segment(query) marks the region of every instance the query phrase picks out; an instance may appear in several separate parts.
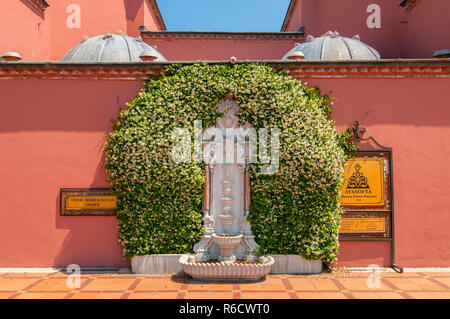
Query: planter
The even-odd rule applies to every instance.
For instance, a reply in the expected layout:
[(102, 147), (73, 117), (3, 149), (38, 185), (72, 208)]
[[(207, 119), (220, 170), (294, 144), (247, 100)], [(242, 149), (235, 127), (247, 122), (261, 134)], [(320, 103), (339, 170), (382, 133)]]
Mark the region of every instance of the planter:
[(270, 256), (266, 257), (259, 257), (258, 262), (250, 263), (241, 263), (233, 261), (229, 262), (195, 262), (195, 257), (192, 255), (182, 255), (179, 261), (182, 266), (184, 271), (196, 279), (205, 280), (258, 280), (269, 273), (274, 263), (274, 259)]
[[(131, 269), (133, 273), (140, 274), (166, 274), (179, 273), (183, 272), (182, 267), (179, 261), (181, 254), (167, 254), (163, 255), (158, 255), (136, 256), (131, 259)], [(275, 274), (317, 274), (322, 272), (322, 263), (320, 260), (308, 261), (298, 255), (268, 255), (274, 258), (274, 263), (271, 267), (270, 273)]]
[(318, 274), (322, 272), (322, 260), (307, 260), (303, 258), (299, 255), (270, 255), (276, 260), (271, 270), (271, 274)]
[(182, 254), (161, 254), (157, 255), (136, 256), (131, 259), (131, 269), (133, 273), (140, 274), (167, 274), (178, 273), (182, 272), (182, 267), (178, 260)]

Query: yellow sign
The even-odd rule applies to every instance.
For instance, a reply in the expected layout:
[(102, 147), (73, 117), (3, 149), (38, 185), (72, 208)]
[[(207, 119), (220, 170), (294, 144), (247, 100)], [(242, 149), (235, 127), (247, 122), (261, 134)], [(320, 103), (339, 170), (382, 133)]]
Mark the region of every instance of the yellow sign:
[(340, 230), (340, 233), (385, 233), (385, 218), (342, 218)]
[(348, 160), (344, 167), (344, 183), (341, 189), (340, 205), (357, 205), (361, 206), (366, 205), (384, 205), (383, 184), (384, 186), (384, 160), (381, 158), (360, 158)]
[(112, 195), (92, 195), (88, 196), (74, 195), (67, 195), (66, 208), (69, 209), (116, 209), (116, 196)]

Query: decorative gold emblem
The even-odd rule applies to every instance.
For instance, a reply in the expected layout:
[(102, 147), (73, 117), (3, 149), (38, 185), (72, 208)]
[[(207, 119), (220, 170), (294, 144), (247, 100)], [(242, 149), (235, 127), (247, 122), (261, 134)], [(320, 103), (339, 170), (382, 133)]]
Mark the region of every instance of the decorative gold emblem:
[(360, 172), (361, 166), (357, 163), (354, 168), (355, 168), (355, 171), (350, 178), (348, 182), (347, 188), (353, 189), (357, 188), (359, 189), (370, 188), (368, 184), (368, 181), (366, 177)]

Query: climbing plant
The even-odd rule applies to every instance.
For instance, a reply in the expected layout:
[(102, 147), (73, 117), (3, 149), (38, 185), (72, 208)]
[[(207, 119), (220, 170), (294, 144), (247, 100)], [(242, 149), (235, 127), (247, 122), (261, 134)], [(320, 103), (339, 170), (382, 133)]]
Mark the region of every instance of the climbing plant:
[(200, 64), (174, 65), (167, 68), (161, 77), (146, 81), (145, 87), (113, 123), (113, 128), (106, 141), (106, 168), (110, 174), (110, 182), (118, 199), (117, 216), (119, 231), (119, 239), (125, 257), (150, 254), (189, 253), (202, 234), (202, 201), (204, 181), (204, 164), (195, 162), (193, 158), (191, 163), (175, 163), (172, 159), (171, 152), (177, 140), (171, 136), (175, 128), (184, 128), (194, 133), (194, 120), (201, 120), (204, 128), (212, 126), (219, 114), (214, 113), (213, 107), (230, 93), (241, 108), (237, 116), (241, 123), (247, 123), (255, 128), (279, 128), (279, 170), (273, 174), (260, 174), (262, 163), (255, 163), (250, 166), (251, 199), (249, 219), (261, 254), (299, 254), (308, 259), (321, 259), (329, 264), (337, 259), (338, 247), (338, 229), (342, 212), (338, 202), (347, 148), (346, 133), (338, 133), (329, 117), (332, 103), (315, 88), (310, 88), (283, 71), (274, 71), (270, 66), (261, 64)]

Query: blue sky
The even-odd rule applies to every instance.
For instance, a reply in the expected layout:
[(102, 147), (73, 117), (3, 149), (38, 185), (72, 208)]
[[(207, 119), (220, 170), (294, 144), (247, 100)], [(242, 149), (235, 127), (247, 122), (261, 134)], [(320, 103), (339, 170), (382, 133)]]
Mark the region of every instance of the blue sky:
[(270, 32), (279, 32), (290, 1), (288, 0), (157, 0), (158, 5), (168, 30), (173, 31), (247, 31)]

